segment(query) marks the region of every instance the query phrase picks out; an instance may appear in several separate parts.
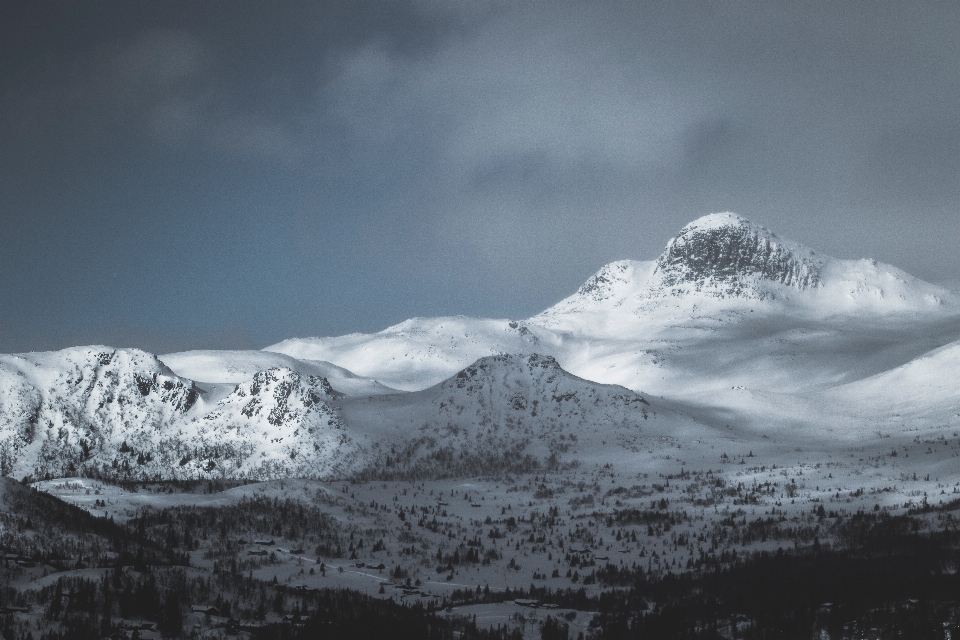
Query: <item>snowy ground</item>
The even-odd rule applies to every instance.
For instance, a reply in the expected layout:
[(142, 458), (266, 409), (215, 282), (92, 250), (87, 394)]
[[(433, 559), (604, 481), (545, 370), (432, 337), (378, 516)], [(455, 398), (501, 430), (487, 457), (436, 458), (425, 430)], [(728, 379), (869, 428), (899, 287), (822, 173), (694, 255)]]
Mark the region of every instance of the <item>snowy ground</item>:
[[(898, 514), (927, 503), (935, 505), (960, 498), (960, 433), (949, 428), (893, 434), (880, 432), (869, 438), (824, 445), (821, 441), (775, 430), (753, 441), (742, 441), (733, 427), (713, 443), (681, 442), (666, 451), (642, 451), (633, 459), (563, 473), (488, 479), (353, 483), (292, 480), (250, 484), (215, 493), (167, 493), (163, 485), (134, 492), (86, 478), (37, 482), (36, 487), (97, 514), (124, 520), (147, 508), (160, 509), (177, 505), (220, 506), (254, 495), (288, 497), (319, 505), (360, 541), (356, 559), (322, 557), (327, 575), (319, 575), (315, 550), (289, 554), (301, 541), (278, 538), (271, 549), (281, 561), (258, 568), (254, 575), (307, 586), (347, 586), (375, 594), (385, 582), (397, 582), (389, 573), (399, 565), (412, 581), (421, 581), (421, 593), (405, 596), (391, 589), (384, 595), (407, 599), (429, 599), (454, 588), (527, 588), (531, 583), (556, 588), (577, 585), (567, 571), (576, 571), (582, 579), (605, 564), (675, 572), (689, 570), (688, 562), (734, 549), (738, 554), (808, 543), (786, 534), (736, 543), (724, 538), (725, 521), (746, 525), (759, 519), (810, 529), (826, 545), (830, 535), (816, 510), (848, 514), (879, 509)], [(449, 563), (436, 557), (465, 552), (477, 548), (481, 562)], [(601, 589), (599, 582), (585, 585), (590, 590)], [(384, 563), (383, 572), (368, 568)], [(380, 539), (385, 548), (372, 551)]]

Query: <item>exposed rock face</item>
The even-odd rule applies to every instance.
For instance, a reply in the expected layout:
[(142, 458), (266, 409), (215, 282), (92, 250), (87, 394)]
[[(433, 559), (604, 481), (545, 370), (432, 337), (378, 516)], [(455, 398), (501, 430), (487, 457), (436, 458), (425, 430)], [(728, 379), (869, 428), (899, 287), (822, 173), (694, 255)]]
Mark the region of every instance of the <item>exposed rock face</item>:
[(29, 475), (68, 475), (119, 448), (126, 439), (137, 440), (160, 431), (164, 426), (186, 414), (198, 401), (199, 391), (192, 381), (177, 377), (151, 354), (137, 350), (119, 350), (106, 347), (79, 347), (53, 353), (1, 356), (0, 366), (0, 472), (6, 475), (17, 470)]
[(577, 291), (575, 295), (581, 298), (599, 302), (613, 298), (634, 286), (637, 279), (635, 272), (637, 268), (637, 262), (628, 260), (621, 260), (607, 264), (585, 282)]
[(306, 477), (324, 477), (341, 470), (350, 457), (347, 451), (350, 440), (338, 413), (330, 404), (338, 395), (324, 377), (304, 376), (287, 368), (272, 368), (257, 373), (250, 382), (238, 384), (232, 393), (217, 403), (212, 411), (191, 423), (192, 434), (179, 444), (184, 450), (180, 466), (193, 473), (216, 472), (224, 476), (257, 479), (291, 476)]
[(775, 234), (734, 214), (710, 214), (689, 224), (671, 241), (658, 259), (655, 271), (663, 288), (692, 288), (695, 292), (714, 290), (719, 295), (736, 295), (750, 297), (768, 297), (770, 293), (757, 284), (764, 280), (803, 290), (821, 285), (820, 270), (824, 261), (815, 255), (811, 250), (791, 242), (779, 239)]

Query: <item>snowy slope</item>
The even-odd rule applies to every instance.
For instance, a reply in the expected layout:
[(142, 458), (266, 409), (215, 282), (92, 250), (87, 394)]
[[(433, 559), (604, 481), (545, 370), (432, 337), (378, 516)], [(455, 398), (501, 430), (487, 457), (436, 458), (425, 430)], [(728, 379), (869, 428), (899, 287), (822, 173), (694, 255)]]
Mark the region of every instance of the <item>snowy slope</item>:
[(102, 346), (74, 348), (56, 352), (0, 356), (0, 470), (4, 473), (71, 475), (71, 470), (81, 467), (106, 465), (125, 439), (138, 445), (151, 441), (164, 426), (184, 416), (198, 401), (200, 393), (192, 381), (179, 378), (151, 354), (137, 350), (120, 350)]
[(292, 475), (329, 476), (349, 460), (349, 438), (332, 403), (338, 396), (323, 377), (303, 376), (292, 369), (273, 368), (255, 373), (250, 380), (225, 391), (219, 400), (211, 398), (193, 381), (176, 375), (151, 353), (93, 345), (53, 352), (0, 356), (0, 469), (3, 475), (45, 477), (71, 476), (79, 474), (121, 478), (249, 477), (257, 479)]
[(527, 321), (528, 325), (556, 332), (565, 350), (555, 353), (565, 368), (582, 377), (662, 394), (710, 394), (737, 386), (768, 392), (793, 393), (826, 388), (876, 374), (902, 364), (939, 345), (959, 337), (960, 302), (953, 293), (912, 277), (893, 267), (868, 260), (841, 260), (824, 256), (732, 214), (712, 214), (687, 225), (654, 263), (620, 262), (605, 266), (572, 296)]
[(621, 260), (604, 266), (571, 296), (524, 322), (460, 317), (410, 320), (375, 334), (354, 334), (333, 338), (292, 339), (266, 349), (299, 358), (322, 359), (404, 390), (425, 389), (482, 357), (503, 353), (539, 353), (553, 356), (566, 370), (587, 379), (662, 395), (711, 396), (737, 385), (763, 392), (804, 393), (868, 377), (901, 365), (938, 346), (959, 338), (960, 302), (955, 294), (915, 278), (895, 268), (869, 260), (839, 260), (816, 252), (734, 214), (709, 214), (685, 226), (654, 261)]
[(595, 384), (564, 371), (552, 357), (535, 354), (488, 356), (477, 361), (436, 386), (402, 396), (343, 400), (343, 414), (352, 432), (372, 443), (368, 476), (412, 478), (489, 475), (505, 472), (527, 472), (560, 469), (587, 463), (603, 463), (634, 454), (651, 443), (672, 440), (695, 421), (673, 411), (660, 409), (641, 395), (619, 386)]
[(164, 447), (163, 454), (168, 458), (179, 458), (179, 475), (186, 477), (210, 475), (219, 477), (265, 479), (289, 476), (304, 477), (325, 477), (342, 474), (352, 461), (355, 453), (350, 436), (332, 403), (337, 396), (325, 378), (300, 374), (287, 368), (273, 368), (255, 373), (251, 381), (238, 384), (231, 394), (189, 421), (175, 425), (177, 432)]
[(461, 368), (480, 358), (501, 353), (519, 353), (544, 350), (540, 335), (521, 323), (508, 321), (458, 316), (434, 318), (413, 318), (374, 334), (353, 334), (331, 338), (292, 339), (267, 347), (264, 351), (280, 353), (302, 360), (324, 360), (377, 380), (390, 387), (405, 390), (422, 389), (438, 383)]
[(960, 410), (960, 340), (933, 350), (898, 367), (864, 379), (836, 387), (828, 392), (828, 397), (859, 415), (896, 415), (906, 418), (931, 417), (945, 424), (955, 423)]
[(349, 395), (372, 395), (397, 392), (374, 380), (358, 376), (343, 368), (324, 361), (298, 359), (278, 353), (250, 350), (196, 350), (162, 355), (158, 358), (178, 375), (200, 382), (236, 384), (252, 380), (256, 373), (272, 368), (285, 368), (296, 372), (302, 376), (315, 376), (327, 378), (334, 390)]

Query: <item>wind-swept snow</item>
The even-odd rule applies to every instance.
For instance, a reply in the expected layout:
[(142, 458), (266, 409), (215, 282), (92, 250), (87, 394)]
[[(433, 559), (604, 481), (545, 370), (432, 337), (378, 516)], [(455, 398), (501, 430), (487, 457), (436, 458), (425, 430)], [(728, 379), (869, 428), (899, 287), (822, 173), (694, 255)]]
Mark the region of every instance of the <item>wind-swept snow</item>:
[(200, 382), (236, 384), (250, 380), (257, 372), (272, 368), (286, 368), (305, 376), (315, 376), (327, 378), (334, 390), (349, 395), (373, 395), (397, 392), (374, 380), (358, 376), (347, 370), (327, 362), (315, 360), (301, 360), (279, 353), (251, 350), (234, 351), (224, 350), (197, 350), (162, 355), (158, 357), (178, 375)]
[(281, 353), (303, 360), (325, 360), (344, 367), (357, 374), (375, 379), (390, 387), (406, 390), (422, 389), (438, 383), (461, 368), (480, 358), (501, 353), (519, 353), (544, 350), (540, 336), (522, 323), (462, 316), (433, 318), (413, 318), (373, 334), (352, 334), (331, 338), (292, 339), (267, 347), (265, 351)]

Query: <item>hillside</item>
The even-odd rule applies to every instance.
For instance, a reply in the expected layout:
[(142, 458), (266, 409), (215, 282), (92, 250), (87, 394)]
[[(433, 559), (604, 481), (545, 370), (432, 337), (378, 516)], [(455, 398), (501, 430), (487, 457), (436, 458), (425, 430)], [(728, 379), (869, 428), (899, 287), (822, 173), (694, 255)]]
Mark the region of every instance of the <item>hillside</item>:
[(487, 475), (509, 472), (555, 471), (575, 465), (600, 463), (624, 457), (630, 450), (634, 452), (672, 431), (679, 431), (689, 419), (659, 409), (640, 394), (618, 386), (593, 383), (564, 371), (552, 357), (535, 354), (490, 356), (479, 360), (436, 386), (399, 397), (379, 397), (342, 401), (344, 416), (354, 433), (363, 434), (371, 444), (372, 457), (367, 475), (417, 478)]
[(81, 475), (122, 479), (217, 477), (271, 478), (292, 475), (323, 476), (350, 458), (339, 448), (349, 440), (329, 402), (338, 396), (324, 377), (304, 376), (290, 369), (274, 368), (255, 373), (248, 381), (212, 393), (188, 379), (177, 376), (151, 353), (97, 346), (42, 353), (0, 357), (0, 465), (5, 476), (42, 478)]
[(436, 384), (479, 358), (502, 353), (547, 352), (549, 347), (543, 344), (543, 336), (521, 323), (509, 321), (456, 316), (435, 318), (413, 318), (373, 334), (353, 334), (329, 338), (292, 339), (267, 347), (265, 351), (285, 354), (303, 360), (325, 360), (344, 367), (357, 374), (375, 379), (390, 387), (405, 390), (419, 390)]

